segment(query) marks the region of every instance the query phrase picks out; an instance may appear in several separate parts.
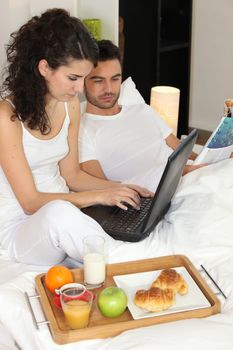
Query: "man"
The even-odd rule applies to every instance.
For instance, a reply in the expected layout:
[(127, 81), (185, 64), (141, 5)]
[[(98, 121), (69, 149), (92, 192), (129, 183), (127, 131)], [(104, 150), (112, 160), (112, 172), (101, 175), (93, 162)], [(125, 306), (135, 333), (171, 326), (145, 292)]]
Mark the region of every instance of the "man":
[[(173, 135), (171, 130), (158, 114), (147, 104), (137, 104), (129, 106), (120, 105), (118, 102), (122, 80), (122, 72), (120, 60), (120, 53), (118, 47), (108, 40), (103, 40), (98, 42), (99, 48), (99, 59), (98, 64), (85, 79), (85, 92), (87, 101), (86, 112), (82, 115), (79, 140), (81, 168), (88, 173), (97, 177), (126, 182), (134, 183), (149, 187), (150, 189), (155, 190), (165, 167), (167, 159), (172, 152), (179, 145), (180, 140)], [(193, 170), (201, 166), (186, 166), (185, 172)], [(192, 153), (191, 159), (195, 159), (196, 154)]]

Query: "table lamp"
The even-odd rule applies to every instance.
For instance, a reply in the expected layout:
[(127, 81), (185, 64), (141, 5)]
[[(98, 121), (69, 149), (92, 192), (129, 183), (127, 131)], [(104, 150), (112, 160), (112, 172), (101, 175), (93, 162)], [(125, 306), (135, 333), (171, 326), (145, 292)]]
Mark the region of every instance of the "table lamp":
[(180, 91), (178, 88), (167, 86), (156, 86), (151, 88), (150, 104), (153, 109), (159, 114), (172, 129), (175, 136), (177, 135), (179, 105)]

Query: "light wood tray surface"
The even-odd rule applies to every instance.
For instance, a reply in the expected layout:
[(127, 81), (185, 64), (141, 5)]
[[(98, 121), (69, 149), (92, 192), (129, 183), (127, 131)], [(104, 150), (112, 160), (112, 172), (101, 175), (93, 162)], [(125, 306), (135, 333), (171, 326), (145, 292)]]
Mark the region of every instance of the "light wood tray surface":
[[(190, 318), (205, 317), (220, 312), (220, 302), (196, 269), (187, 257), (180, 255), (174, 255), (158, 258), (148, 259), (107, 265), (107, 276), (105, 286), (93, 291), (97, 295), (104, 287), (116, 285), (112, 276), (142, 272), (159, 270), (167, 268), (185, 267), (195, 282), (201, 290), (209, 302), (211, 306), (204, 308), (180, 312), (135, 320), (134, 321), (128, 309), (120, 317), (114, 318), (107, 318), (101, 315), (99, 311), (95, 300), (90, 320), (88, 327), (80, 330), (73, 330), (69, 329), (65, 322), (63, 312), (55, 306), (52, 300), (52, 295), (45, 286), (44, 281), (45, 273), (38, 275), (35, 280), (37, 292), (39, 293), (42, 307), (49, 324), (50, 331), (55, 342), (61, 344), (78, 341), (86, 339), (103, 338), (114, 336), (126, 330), (154, 324), (161, 323)], [(74, 276), (75, 282), (83, 283), (83, 269), (72, 270)]]

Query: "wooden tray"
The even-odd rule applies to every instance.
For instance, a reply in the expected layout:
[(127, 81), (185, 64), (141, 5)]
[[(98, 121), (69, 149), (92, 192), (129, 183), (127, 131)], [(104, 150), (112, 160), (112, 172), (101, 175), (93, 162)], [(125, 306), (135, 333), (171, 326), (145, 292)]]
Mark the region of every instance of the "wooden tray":
[[(179, 255), (164, 257), (112, 264), (107, 265), (107, 275), (105, 287), (115, 285), (113, 276), (141, 272), (160, 270), (166, 268), (185, 267), (193, 279), (199, 287), (209, 302), (211, 306), (204, 308), (156, 316), (154, 317), (134, 320), (127, 308), (124, 314), (116, 318), (107, 318), (101, 315), (95, 302), (88, 327), (80, 330), (73, 330), (69, 329), (65, 322), (64, 316), (62, 311), (56, 307), (52, 301), (52, 295), (45, 286), (44, 281), (45, 273), (41, 274), (36, 277), (36, 289), (40, 296), (40, 301), (46, 317), (49, 322), (49, 327), (53, 338), (56, 343), (61, 344), (78, 341), (86, 339), (103, 338), (114, 336), (126, 330), (161, 323), (190, 318), (199, 318), (208, 316), (220, 312), (220, 302), (193, 265), (186, 256)], [(74, 269), (72, 271), (76, 282), (83, 283), (83, 269)], [(97, 295), (104, 287), (94, 290)]]

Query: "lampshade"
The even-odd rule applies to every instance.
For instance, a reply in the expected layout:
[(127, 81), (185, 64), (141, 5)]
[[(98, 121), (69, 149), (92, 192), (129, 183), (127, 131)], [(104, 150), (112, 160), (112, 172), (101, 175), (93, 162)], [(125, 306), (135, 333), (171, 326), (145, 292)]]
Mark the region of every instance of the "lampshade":
[(150, 102), (151, 107), (163, 118), (168, 125), (172, 128), (174, 135), (177, 135), (179, 105), (180, 91), (178, 88), (167, 86), (154, 86), (156, 87), (152, 87), (151, 91)]

